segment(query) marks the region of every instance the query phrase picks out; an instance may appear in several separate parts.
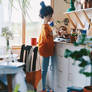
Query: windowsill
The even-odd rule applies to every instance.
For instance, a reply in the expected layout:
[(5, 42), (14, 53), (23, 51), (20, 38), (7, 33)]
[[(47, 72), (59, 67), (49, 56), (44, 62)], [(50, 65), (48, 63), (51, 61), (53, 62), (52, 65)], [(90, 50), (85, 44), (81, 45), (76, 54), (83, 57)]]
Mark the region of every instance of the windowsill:
[(21, 49), (21, 46), (12, 46), (13, 51), (14, 50)]

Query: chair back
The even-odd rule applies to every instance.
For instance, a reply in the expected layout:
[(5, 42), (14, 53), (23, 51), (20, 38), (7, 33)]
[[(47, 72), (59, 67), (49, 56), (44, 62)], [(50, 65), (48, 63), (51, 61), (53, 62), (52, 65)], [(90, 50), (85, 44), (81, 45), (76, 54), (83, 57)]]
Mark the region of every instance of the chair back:
[(32, 71), (35, 71), (36, 69), (36, 63), (37, 57), (38, 47), (35, 47), (33, 50), (34, 55), (33, 56), (33, 62), (32, 67)]
[(21, 47), (20, 56), (20, 60), (18, 61), (23, 62), (27, 63), (26, 62), (27, 56), (28, 56), (30, 51), (32, 47), (33, 46), (27, 45), (26, 47), (24, 43)]
[[(30, 51), (32, 48), (32, 46), (23, 44), (21, 47), (20, 55), (20, 59), (19, 62), (24, 62), (25, 63), (24, 70), (26, 72), (27, 58), (28, 59)], [(30, 59), (30, 61), (31, 61), (31, 60)]]

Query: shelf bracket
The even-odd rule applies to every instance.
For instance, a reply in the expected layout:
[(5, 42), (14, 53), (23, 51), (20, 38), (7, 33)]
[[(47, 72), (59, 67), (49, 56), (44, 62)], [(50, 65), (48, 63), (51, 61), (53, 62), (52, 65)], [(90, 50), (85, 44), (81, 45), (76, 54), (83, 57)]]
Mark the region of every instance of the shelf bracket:
[(76, 12), (74, 12), (75, 15), (82, 28), (84, 28), (84, 26), (80, 19), (79, 18)]
[(66, 15), (69, 19), (71, 23), (75, 30), (76, 26), (69, 15), (67, 13)]
[(90, 25), (92, 25), (91, 21), (88, 16), (86, 12), (83, 10), (83, 13), (86, 19)]

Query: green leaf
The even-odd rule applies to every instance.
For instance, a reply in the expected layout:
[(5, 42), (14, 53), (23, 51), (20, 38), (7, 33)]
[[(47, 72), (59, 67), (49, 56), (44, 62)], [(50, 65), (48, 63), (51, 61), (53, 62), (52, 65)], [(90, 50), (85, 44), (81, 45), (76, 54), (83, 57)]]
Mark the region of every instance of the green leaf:
[(64, 55), (65, 58), (68, 58), (71, 54), (72, 52), (68, 49), (66, 49)]
[(71, 36), (78, 36), (76, 35), (78, 34), (75, 33), (71, 34)]
[(81, 48), (79, 53), (82, 55), (87, 56), (88, 56), (90, 52), (88, 52), (90, 51), (85, 48), (82, 49)]
[(78, 46), (80, 44), (76, 42), (73, 43), (74, 46)]
[(84, 67), (88, 65), (88, 62), (86, 60), (82, 59), (82, 62), (77, 66), (82, 67)]
[(83, 72), (83, 74), (87, 77), (88, 77), (92, 76), (92, 72)]
[(91, 41), (92, 41), (92, 38), (88, 39)]
[(80, 54), (80, 51), (76, 51), (72, 52), (73, 53), (69, 56), (73, 59), (76, 60), (81, 60), (82, 56), (83, 56), (81, 52)]
[(20, 85), (18, 83), (14, 89), (14, 92), (18, 92)]

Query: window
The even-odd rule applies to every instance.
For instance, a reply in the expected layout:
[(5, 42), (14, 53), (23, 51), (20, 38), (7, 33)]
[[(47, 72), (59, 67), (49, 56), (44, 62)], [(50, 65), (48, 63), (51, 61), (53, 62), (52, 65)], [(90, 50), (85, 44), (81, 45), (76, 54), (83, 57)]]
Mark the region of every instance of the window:
[[(22, 30), (22, 24), (21, 26), (22, 22), (22, 18), (21, 20), (22, 16), (22, 13), (21, 12), (16, 10), (16, 8), (13, 8), (12, 11), (12, 29), (14, 32), (14, 39), (12, 43), (14, 45), (21, 45), (23, 41), (21, 41), (25, 39), (25, 44), (30, 44), (30, 41), (31, 37), (37, 37), (38, 38), (39, 37), (41, 24), (42, 22), (39, 16), (40, 4), (40, 3), (42, 0), (30, 0), (31, 7), (29, 7), (28, 12), (28, 16), (26, 13), (26, 20), (25, 25), (26, 23), (25, 28), (26, 26), (25, 30)], [(43, 0), (44, 1), (46, 5), (50, 5), (50, 2), (52, 1), (48, 0)], [(21, 34), (24, 32), (24, 35)], [(18, 7), (16, 3), (17, 9)]]

